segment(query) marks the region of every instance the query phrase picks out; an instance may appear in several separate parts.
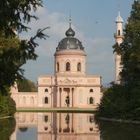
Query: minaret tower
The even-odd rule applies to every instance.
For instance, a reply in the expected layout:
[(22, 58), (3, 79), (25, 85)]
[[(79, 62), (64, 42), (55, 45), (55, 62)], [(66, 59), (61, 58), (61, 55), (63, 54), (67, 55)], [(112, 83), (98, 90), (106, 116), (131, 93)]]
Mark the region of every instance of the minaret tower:
[[(114, 38), (115, 36), (115, 40), (118, 45), (119, 47), (120, 45), (123, 41), (124, 36), (123, 35), (123, 20), (121, 16), (120, 17), (120, 12), (118, 12), (118, 15), (116, 19), (116, 32)], [(121, 59), (121, 56), (119, 54), (115, 53), (115, 82), (116, 84), (120, 84), (120, 78), (121, 80), (120, 76), (120, 72), (122, 71)]]

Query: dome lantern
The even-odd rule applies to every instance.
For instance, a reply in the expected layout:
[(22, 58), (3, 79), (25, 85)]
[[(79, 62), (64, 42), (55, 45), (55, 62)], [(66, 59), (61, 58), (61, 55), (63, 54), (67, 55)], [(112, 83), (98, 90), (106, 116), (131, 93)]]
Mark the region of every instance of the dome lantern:
[(65, 33), (66, 36), (69, 37), (74, 37), (75, 35), (75, 31), (70, 27)]

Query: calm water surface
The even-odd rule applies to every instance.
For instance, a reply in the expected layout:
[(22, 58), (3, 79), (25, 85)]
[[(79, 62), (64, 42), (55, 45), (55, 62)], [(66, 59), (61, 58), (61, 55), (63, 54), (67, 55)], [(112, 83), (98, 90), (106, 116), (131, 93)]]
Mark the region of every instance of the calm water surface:
[(97, 124), (95, 123), (94, 116), (93, 114), (71, 113), (16, 113), (15, 118), (16, 119), (10, 119), (0, 120), (0, 140), (140, 140), (140, 125), (125, 124), (106, 122), (100, 122)]

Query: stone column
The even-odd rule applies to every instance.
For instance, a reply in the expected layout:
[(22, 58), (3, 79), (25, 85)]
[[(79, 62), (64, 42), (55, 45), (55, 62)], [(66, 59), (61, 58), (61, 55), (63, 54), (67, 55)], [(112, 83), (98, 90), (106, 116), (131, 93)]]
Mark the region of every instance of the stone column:
[(58, 87), (57, 96), (57, 106), (55, 107), (59, 107), (60, 101), (59, 102), (60, 94), (60, 87)]
[(72, 116), (72, 124), (71, 133), (75, 132), (74, 131), (74, 115), (73, 112), (71, 118)]
[(67, 107), (71, 107), (71, 92), (70, 88), (68, 88), (68, 92), (67, 95), (69, 98), (69, 106)]
[(74, 88), (72, 88), (72, 107), (74, 107)]
[(61, 104), (62, 100), (61, 102), (61, 96), (63, 88), (59, 88), (59, 107), (61, 107), (62, 103)]
[(61, 113), (59, 113), (59, 132), (60, 134), (62, 130), (61, 125)]

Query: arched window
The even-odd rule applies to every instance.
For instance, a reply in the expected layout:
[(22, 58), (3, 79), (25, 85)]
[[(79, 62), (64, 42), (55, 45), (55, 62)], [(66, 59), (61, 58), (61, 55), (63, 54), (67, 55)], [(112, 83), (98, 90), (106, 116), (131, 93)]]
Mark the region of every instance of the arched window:
[(90, 89), (90, 92), (93, 92), (93, 89)]
[(57, 61), (57, 72), (59, 72), (59, 63)]
[(94, 122), (94, 116), (89, 116), (89, 122), (92, 123)]
[(48, 92), (48, 89), (46, 87), (45, 92)]
[(93, 131), (93, 128), (89, 128), (90, 131)]
[(48, 127), (44, 127), (44, 130), (47, 131), (48, 129)]
[(118, 35), (120, 35), (120, 30), (118, 30)]
[(81, 64), (80, 61), (77, 65), (77, 71), (81, 71)]
[(45, 97), (45, 104), (48, 104), (48, 97)]
[(66, 64), (66, 71), (70, 71), (70, 63), (68, 61)]
[(90, 97), (89, 100), (89, 104), (94, 104), (94, 100), (93, 97)]

